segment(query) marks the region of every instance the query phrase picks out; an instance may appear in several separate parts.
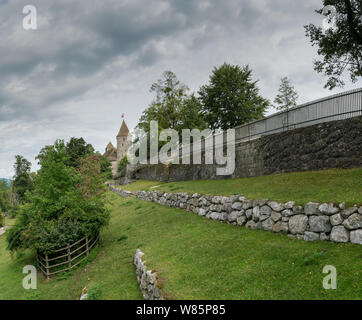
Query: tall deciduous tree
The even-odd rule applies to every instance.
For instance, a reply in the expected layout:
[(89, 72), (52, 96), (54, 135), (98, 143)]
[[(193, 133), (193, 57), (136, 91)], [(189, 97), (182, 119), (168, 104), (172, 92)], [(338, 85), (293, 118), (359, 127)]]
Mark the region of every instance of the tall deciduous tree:
[(257, 81), (252, 81), (252, 72), (248, 66), (241, 67), (237, 65), (232, 65), (224, 63), (221, 67), (214, 69), (211, 75), (209, 84), (202, 87), (199, 91), (200, 98), (203, 106), (203, 113), (206, 121), (213, 130), (220, 128), (224, 130), (258, 119), (262, 118), (265, 111), (270, 102), (259, 95), (259, 89), (257, 86)]
[[(323, 59), (314, 61), (314, 68), (318, 73), (322, 73), (328, 77), (325, 87), (331, 89), (337, 86), (343, 86), (344, 82), (341, 78), (345, 71), (349, 74), (351, 81), (355, 82), (358, 78), (362, 76), (362, 0), (323, 0), (323, 4), (324, 8), (329, 8), (326, 6), (333, 6), (336, 10), (335, 18), (328, 16), (335, 21), (335, 27), (324, 30), (321, 26), (317, 26), (310, 24), (305, 26), (306, 36), (310, 38), (311, 43), (318, 46), (318, 53)], [(315, 11), (322, 15), (330, 14), (329, 10), (320, 9)]]
[(297, 105), (298, 94), (295, 89), (291, 84), (289, 79), (286, 77), (281, 78), (281, 83), (279, 88), (279, 92), (274, 100), (275, 106), (278, 110), (287, 110)]
[(14, 178), (13, 184), (14, 190), (18, 195), (21, 200), (24, 200), (26, 191), (28, 191), (32, 190), (33, 186), (33, 182), (31, 176), (31, 163), (21, 155), (16, 155), (15, 158), (16, 160), (14, 166), (15, 173)]

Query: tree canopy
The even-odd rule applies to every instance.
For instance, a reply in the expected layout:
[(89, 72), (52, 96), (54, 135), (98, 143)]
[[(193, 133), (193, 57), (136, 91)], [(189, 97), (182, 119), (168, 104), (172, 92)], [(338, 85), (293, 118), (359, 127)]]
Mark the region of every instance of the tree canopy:
[(259, 95), (259, 89), (257, 86), (257, 81), (252, 81), (252, 72), (248, 66), (241, 67), (237, 65), (232, 65), (224, 63), (221, 67), (214, 69), (210, 77), (209, 84), (202, 86), (199, 92), (200, 98), (202, 105), (202, 109), (205, 120), (213, 130), (217, 129), (221, 129), (225, 130), (231, 128), (262, 118), (265, 111), (270, 102)]
[[(312, 44), (318, 46), (318, 53), (322, 59), (314, 61), (314, 68), (318, 73), (322, 73), (328, 77), (325, 87), (331, 89), (337, 86), (342, 86), (345, 84), (342, 78), (343, 73), (348, 73), (352, 82), (356, 82), (358, 78), (362, 76), (362, 0), (323, 0), (323, 7), (328, 8), (327, 6), (333, 6), (336, 11), (335, 17), (328, 17), (335, 21), (335, 27), (324, 30), (322, 27), (311, 24), (305, 26), (306, 36), (309, 37)], [(330, 14), (329, 10), (320, 9), (315, 11), (321, 15)]]
[(298, 94), (295, 89), (291, 84), (289, 79), (286, 77), (281, 78), (281, 83), (279, 88), (279, 92), (276, 97), (274, 101), (276, 105), (275, 107), (279, 110), (287, 110), (297, 105)]

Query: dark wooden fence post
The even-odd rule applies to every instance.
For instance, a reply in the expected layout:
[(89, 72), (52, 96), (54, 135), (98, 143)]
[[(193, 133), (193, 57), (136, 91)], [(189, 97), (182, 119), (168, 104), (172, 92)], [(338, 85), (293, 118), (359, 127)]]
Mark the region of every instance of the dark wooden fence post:
[(46, 276), (48, 280), (49, 278), (49, 267), (48, 254), (45, 255), (46, 267)]
[(68, 259), (68, 270), (71, 270), (71, 256), (70, 251), (70, 247), (69, 243), (67, 247)]
[(88, 236), (86, 236), (85, 240), (86, 238), (86, 254), (88, 257), (89, 253), (89, 247)]

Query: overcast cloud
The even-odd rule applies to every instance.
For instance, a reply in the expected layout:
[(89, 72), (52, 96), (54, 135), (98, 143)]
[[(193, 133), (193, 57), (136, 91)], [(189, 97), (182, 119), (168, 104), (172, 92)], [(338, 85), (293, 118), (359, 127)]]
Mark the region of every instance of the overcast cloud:
[[(121, 114), (125, 113), (130, 129), (134, 128), (142, 112), (153, 99), (148, 88), (167, 70), (172, 70), (193, 92), (206, 83), (213, 68), (225, 62), (242, 65), (249, 64), (263, 96), (272, 100), (276, 94), (281, 77), (289, 76), (300, 96), (299, 103), (362, 86), (362, 81), (354, 84), (347, 83), (344, 89), (337, 89), (332, 92), (323, 88), (326, 79), (314, 72), (312, 62), (316, 55), (316, 51), (305, 36), (303, 25), (310, 23), (321, 24), (321, 17), (313, 11), (321, 7), (322, 0), (208, 0), (99, 0), (87, 1), (63, 0), (59, 1), (39, 0), (0, 0), (0, 177), (11, 177), (15, 154), (22, 154), (35, 165), (34, 158), (44, 145), (51, 144), (58, 138), (82, 137), (102, 153), (109, 140), (115, 143), (115, 138), (121, 123)], [(38, 13), (38, 29), (25, 31), (22, 26), (22, 8), (29, 4), (35, 5)]]

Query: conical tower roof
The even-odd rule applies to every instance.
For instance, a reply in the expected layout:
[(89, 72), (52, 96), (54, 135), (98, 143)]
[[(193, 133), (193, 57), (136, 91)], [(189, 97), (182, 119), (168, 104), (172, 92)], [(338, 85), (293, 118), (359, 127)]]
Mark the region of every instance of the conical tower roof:
[(117, 137), (124, 136), (128, 136), (129, 134), (129, 130), (124, 120), (123, 121), (121, 127), (117, 136)]

